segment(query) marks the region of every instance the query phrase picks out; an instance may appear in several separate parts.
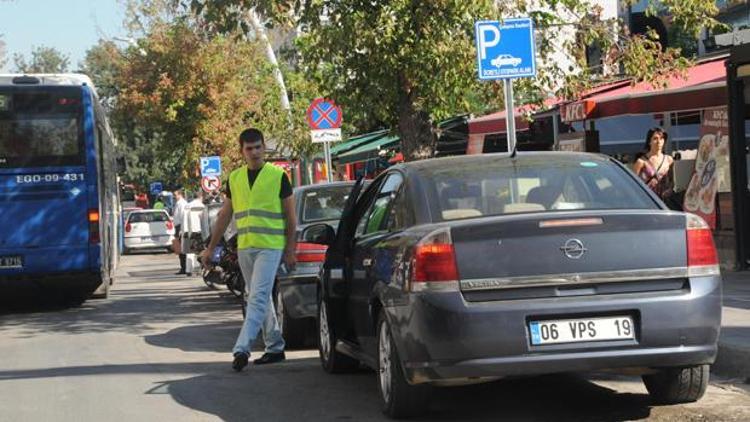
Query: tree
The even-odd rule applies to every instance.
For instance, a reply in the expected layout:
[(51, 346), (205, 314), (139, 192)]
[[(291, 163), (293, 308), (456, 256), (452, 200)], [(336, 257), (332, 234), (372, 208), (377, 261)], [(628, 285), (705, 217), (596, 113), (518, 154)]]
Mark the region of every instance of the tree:
[[(625, 25), (613, 19), (602, 19), (600, 9), (587, 0), (521, 0), (505, 1), (483, 0), (470, 1), (458, 0), (310, 0), (303, 2), (292, 0), (229, 0), (218, 2), (206, 0), (191, 0), (192, 10), (217, 27), (225, 30), (246, 29), (243, 12), (254, 9), (262, 11), (271, 25), (292, 25), (301, 31), (298, 40), (304, 72), (319, 75), (329, 95), (345, 108), (346, 119), (363, 128), (384, 124), (397, 129), (402, 141), (402, 149), (407, 160), (431, 157), (434, 143), (433, 122), (453, 114), (485, 111), (488, 107), (497, 109), (501, 96), (498, 84), (480, 84), (476, 81), (474, 36), (473, 29), (475, 20), (529, 15), (535, 20), (539, 58), (538, 78), (518, 81), (516, 95), (520, 102), (540, 102), (552, 94), (571, 98), (593, 80), (585, 60), (585, 46), (596, 44), (602, 48), (605, 65), (622, 65), (625, 75), (657, 84), (663, 83), (670, 76), (685, 69), (691, 62), (676, 49), (661, 49), (653, 32), (637, 35), (629, 34)], [(672, 15), (674, 24), (696, 34), (703, 28), (714, 28), (718, 23), (713, 17), (717, 11), (714, 2), (687, 0), (663, 0), (658, 4)], [(556, 50), (562, 50), (576, 59), (578, 66), (567, 68), (552, 60), (542, 60)], [(579, 35), (561, 44), (560, 31), (570, 27)], [(653, 5), (649, 13), (658, 13)]]
[[(127, 165), (126, 180), (142, 185), (158, 179), (168, 184), (197, 186), (196, 169), (199, 156), (221, 154), (225, 168), (231, 168), (242, 162), (237, 142), (240, 131), (249, 126), (261, 128), (268, 139), (277, 141), (295, 156), (311, 150), (308, 131), (302, 117), (290, 122), (279, 101), (278, 87), (274, 80), (273, 68), (265, 59), (262, 46), (238, 33), (222, 35), (213, 33), (192, 16), (165, 13), (168, 2), (158, 0), (131, 4), (131, 28), (137, 28), (128, 47), (119, 50), (112, 42), (102, 41), (89, 51), (81, 69), (91, 75), (100, 94), (110, 106), (110, 119)], [(290, 73), (289, 78), (294, 94), (291, 104), (301, 117), (315, 90), (306, 89), (311, 83)]]
[(33, 48), (31, 52), (31, 57), (28, 62), (22, 54), (15, 54), (13, 58), (16, 69), (18, 73), (63, 73), (68, 71), (70, 63), (69, 56), (52, 47), (39, 46)]

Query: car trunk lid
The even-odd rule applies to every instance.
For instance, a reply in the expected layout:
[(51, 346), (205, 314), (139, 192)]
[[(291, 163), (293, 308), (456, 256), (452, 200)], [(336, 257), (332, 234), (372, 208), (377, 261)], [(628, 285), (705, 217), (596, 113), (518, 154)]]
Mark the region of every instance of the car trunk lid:
[(451, 233), (454, 244), (462, 290), (488, 290), (511, 287), (525, 287), (542, 284), (550, 285), (602, 280), (612, 281), (642, 279), (658, 274), (667, 278), (680, 272), (674, 269), (686, 268), (687, 260), (684, 214), (665, 211), (612, 211), (521, 214), (513, 216), (467, 220), (452, 227)]

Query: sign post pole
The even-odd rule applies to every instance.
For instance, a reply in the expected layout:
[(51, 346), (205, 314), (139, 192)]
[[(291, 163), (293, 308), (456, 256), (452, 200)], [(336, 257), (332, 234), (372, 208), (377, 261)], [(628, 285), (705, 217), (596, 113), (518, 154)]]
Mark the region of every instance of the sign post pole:
[(326, 165), (326, 171), (327, 179), (328, 183), (333, 181), (331, 163), (331, 159), (330, 142), (326, 141), (324, 144), (325, 155)]
[(516, 136), (514, 112), (513, 92), (512, 83), (512, 79), (503, 79), (505, 97), (506, 119), (507, 147), (507, 152), (511, 153), (514, 149), (516, 145)]
[(504, 95), (506, 114), (506, 126), (507, 148), (509, 153), (513, 152), (517, 145), (515, 122), (512, 79), (523, 77), (536, 77), (534, 26), (530, 17), (504, 19), (503, 21), (475, 21), (475, 38), (477, 53), (477, 61), (478, 79), (483, 80), (491, 80), (502, 79), (504, 86)]

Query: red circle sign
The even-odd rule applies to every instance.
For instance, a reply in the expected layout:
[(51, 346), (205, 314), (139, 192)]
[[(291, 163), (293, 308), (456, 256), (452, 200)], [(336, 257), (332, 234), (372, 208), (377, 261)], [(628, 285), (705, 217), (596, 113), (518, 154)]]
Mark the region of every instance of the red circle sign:
[(218, 191), (221, 187), (221, 179), (217, 176), (206, 176), (201, 179), (201, 186), (204, 191), (208, 193)]
[(334, 129), (340, 128), (341, 126), (343, 115), (341, 108), (335, 104), (333, 100), (322, 98), (316, 98), (310, 105), (307, 110), (306, 115), (308, 123), (311, 129), (315, 130)]

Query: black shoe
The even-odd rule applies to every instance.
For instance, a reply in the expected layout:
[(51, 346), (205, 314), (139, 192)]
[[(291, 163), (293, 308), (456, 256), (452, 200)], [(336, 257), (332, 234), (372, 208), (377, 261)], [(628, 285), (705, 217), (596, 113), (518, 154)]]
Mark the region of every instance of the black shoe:
[(283, 352), (275, 353), (271, 353), (267, 352), (262, 355), (262, 357), (253, 361), (254, 365), (259, 365), (276, 363), (285, 360), (285, 353)]
[(177, 272), (176, 271), (175, 275), (182, 275), (186, 274), (186, 271), (185, 270), (181, 270)]
[(232, 365), (233, 369), (238, 372), (242, 371), (248, 364), (249, 357), (247, 353), (242, 352), (238, 352), (234, 354), (234, 359)]

